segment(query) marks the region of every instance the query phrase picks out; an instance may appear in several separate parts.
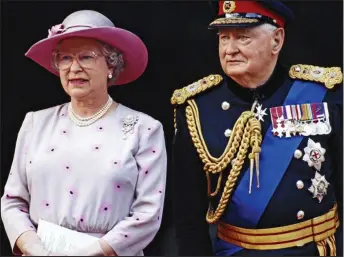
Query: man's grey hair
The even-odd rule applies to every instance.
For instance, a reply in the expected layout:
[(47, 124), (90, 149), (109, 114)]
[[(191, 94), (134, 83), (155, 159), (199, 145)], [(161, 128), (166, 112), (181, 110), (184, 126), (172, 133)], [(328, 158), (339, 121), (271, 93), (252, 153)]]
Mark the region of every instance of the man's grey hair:
[[(273, 33), (277, 28), (277, 26), (275, 26), (269, 23), (264, 23), (256, 27), (253, 28), (260, 28), (266, 32), (271, 33)], [(251, 28), (249, 27), (245, 29), (249, 30)], [(216, 34), (219, 35), (219, 33)]]
[(274, 32), (277, 28), (277, 27), (273, 25), (268, 23), (265, 23), (259, 26), (259, 27), (266, 31), (266, 32), (270, 32), (270, 33)]

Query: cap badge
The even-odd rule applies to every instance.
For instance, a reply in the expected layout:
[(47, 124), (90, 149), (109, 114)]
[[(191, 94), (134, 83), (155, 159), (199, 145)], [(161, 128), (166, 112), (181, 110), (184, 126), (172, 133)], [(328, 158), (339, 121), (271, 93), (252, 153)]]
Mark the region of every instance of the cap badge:
[(235, 2), (233, 1), (224, 1), (223, 6), (223, 12), (226, 14), (230, 13), (234, 11), (236, 6), (235, 7)]

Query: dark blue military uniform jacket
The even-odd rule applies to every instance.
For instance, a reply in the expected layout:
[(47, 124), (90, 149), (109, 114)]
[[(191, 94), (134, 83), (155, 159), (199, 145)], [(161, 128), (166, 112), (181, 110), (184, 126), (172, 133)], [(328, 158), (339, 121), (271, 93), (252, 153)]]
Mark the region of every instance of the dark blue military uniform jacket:
[[(295, 150), (285, 149), (292, 157), (297, 149), (305, 155), (304, 149), (307, 145), (309, 137), (326, 150), (325, 160), (322, 164), (321, 173), (330, 184), (327, 189), (327, 193), (320, 203), (308, 189), (312, 184), (315, 172), (314, 167), (310, 167), (302, 158), (291, 158), (282, 177), (277, 185), (263, 185), (258, 189), (253, 183), (252, 196), (264, 187), (275, 186), (272, 197), (267, 202), (263, 212), (255, 224), (241, 216), (237, 218), (230, 217), (227, 210), (244, 207), (231, 198), (226, 211), (220, 219), (235, 226), (246, 228), (269, 228), (283, 226), (298, 223), (325, 214), (337, 203), (339, 211), (340, 224), (338, 231), (342, 230), (343, 155), (342, 150), (343, 137), (342, 112), (342, 84), (327, 90), (321, 102), (327, 102), (332, 130), (329, 134), (325, 135), (304, 136)], [(174, 186), (174, 208), (178, 246), (180, 255), (245, 255), (318, 255), (317, 248), (313, 242), (300, 247), (295, 247), (276, 250), (261, 250), (235, 249), (230, 245), (216, 237), (213, 250), (208, 231), (209, 227), (205, 218), (210, 201), (215, 209), (220, 198), (207, 199), (207, 182), (202, 162), (192, 141), (186, 119), (185, 109), (187, 105), (183, 99), (178, 103), (174, 102), (176, 110), (175, 122), (176, 126), (176, 133), (173, 146)], [(278, 64), (269, 80), (263, 85), (256, 89), (248, 89), (242, 87), (228, 77), (222, 74), (223, 80), (217, 85), (187, 96), (195, 101), (198, 108), (203, 137), (211, 155), (215, 157), (221, 156), (228, 142), (225, 131), (232, 128), (239, 117), (243, 112), (251, 109), (254, 100), (258, 100), (264, 109), (283, 105), (288, 93), (296, 80), (291, 78), (288, 73), (289, 69)], [(262, 136), (272, 132), (267, 130), (271, 124), (270, 114), (268, 110), (262, 125)], [(341, 233), (337, 233), (337, 254), (342, 255), (342, 242)], [(326, 87), (321, 82), (309, 81), (307, 88), (310, 92), (317, 86)], [(249, 167), (249, 160), (246, 159), (241, 173), (238, 179), (237, 186)], [(217, 178), (213, 175), (212, 190), (215, 190)], [(275, 170), (270, 167), (267, 171), (261, 170), (260, 173), (268, 172), (272, 174)], [(222, 185), (226, 180), (229, 171), (225, 169), (225, 173)], [(302, 182), (303, 188), (297, 188), (297, 181)], [(229, 108), (222, 108), (224, 102), (229, 103)], [(271, 167), (279, 161), (271, 159)], [(248, 212), (254, 209), (249, 206), (244, 206)], [(257, 203), (252, 202), (252, 207)]]

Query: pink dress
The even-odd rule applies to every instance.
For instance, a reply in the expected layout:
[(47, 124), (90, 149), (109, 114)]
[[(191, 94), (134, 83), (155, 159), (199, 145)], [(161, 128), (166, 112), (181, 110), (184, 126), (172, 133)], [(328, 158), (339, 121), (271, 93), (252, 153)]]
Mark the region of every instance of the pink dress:
[(5, 229), (13, 250), (17, 239), (23, 232), (36, 229), (38, 221), (42, 219), (67, 228), (101, 237), (121, 256), (143, 255), (142, 251), (152, 240), (160, 227), (163, 208), (166, 179), (167, 162), (163, 127), (160, 122), (145, 114), (119, 104), (116, 109), (112, 109), (103, 117), (88, 127), (78, 127), (69, 119), (67, 111), (68, 103), (55, 107), (27, 114), (18, 135), (13, 162), (1, 201), (1, 214)]

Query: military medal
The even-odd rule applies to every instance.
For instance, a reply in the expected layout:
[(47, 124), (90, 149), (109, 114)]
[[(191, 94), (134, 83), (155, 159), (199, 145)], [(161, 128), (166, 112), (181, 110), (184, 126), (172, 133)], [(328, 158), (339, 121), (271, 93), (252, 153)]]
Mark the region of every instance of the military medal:
[(308, 189), (313, 195), (313, 198), (317, 198), (319, 200), (319, 204), (321, 202), (323, 198), (327, 193), (327, 189), (330, 183), (325, 179), (325, 176), (323, 176), (317, 172), (316, 171), (315, 176), (312, 180), (311, 178), (312, 184)]
[(311, 139), (309, 138), (308, 140), (307, 147), (303, 148), (305, 153), (303, 157), (303, 160), (307, 162), (310, 168), (312, 166), (319, 171), (320, 171), (322, 163), (325, 159), (324, 155), (326, 151), (326, 149), (322, 148), (320, 144), (321, 143), (316, 143)]
[(331, 131), (331, 126), (329, 120), (329, 115), (327, 103), (306, 103), (308, 104), (289, 105), (283, 106), (279, 106), (270, 108), (270, 114), (273, 128), (272, 131), (275, 136), (284, 137), (282, 136), (289, 137), (299, 135), (305, 136), (316, 135), (320, 135), (329, 134)]
[(278, 117), (275, 122), (275, 125), (273, 125), (274, 129), (273, 127), (272, 132), (273, 132), (275, 136), (279, 136), (281, 138), (283, 135), (285, 125), (284, 127), (284, 121), (283, 117)]

